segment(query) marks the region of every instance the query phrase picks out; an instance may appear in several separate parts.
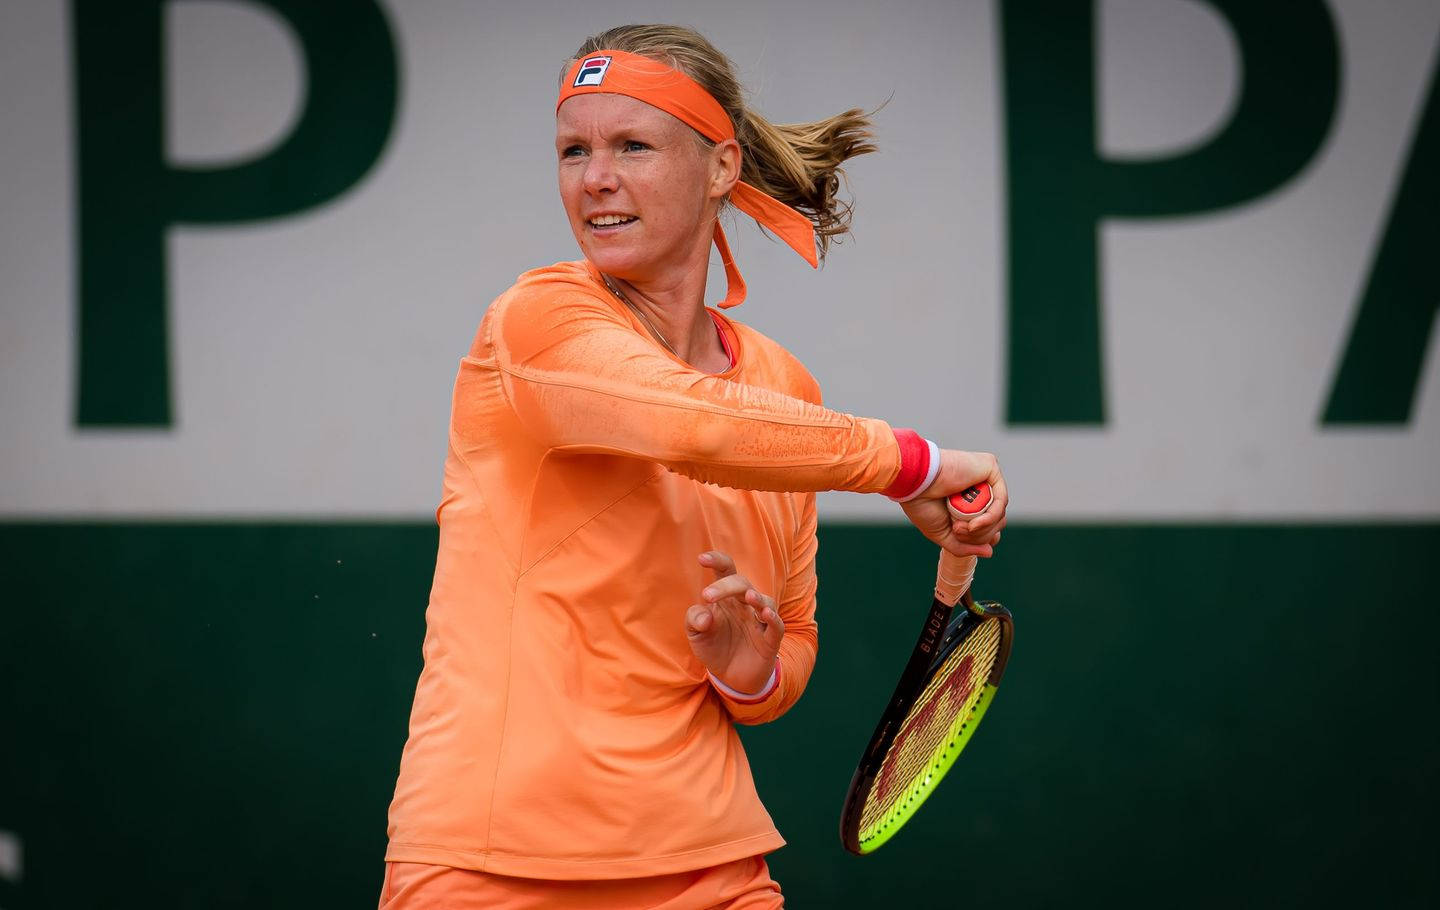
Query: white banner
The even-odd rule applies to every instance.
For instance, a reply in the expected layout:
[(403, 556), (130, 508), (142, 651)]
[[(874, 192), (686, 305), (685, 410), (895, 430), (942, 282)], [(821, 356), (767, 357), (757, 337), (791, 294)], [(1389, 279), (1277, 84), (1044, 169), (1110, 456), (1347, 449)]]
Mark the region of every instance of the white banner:
[[(178, 224), (163, 233), (171, 415), (165, 427), (83, 425), (78, 417), (80, 244), (75, 46), (70, 6), (48, 0), (9, 0), (0, 18), (0, 516), (423, 517), (437, 504), (452, 377), (488, 302), (526, 269), (578, 256), (554, 189), (553, 105), (560, 66), (587, 35), (617, 23), (662, 20), (694, 25), (734, 59), (758, 109), (775, 121), (812, 120), (854, 106), (875, 108), (881, 151), (849, 167), (855, 230), (815, 273), (747, 221), (731, 234), (752, 295), (735, 314), (791, 348), (819, 378), (830, 406), (915, 427), (945, 445), (998, 452), (1012, 487), (1015, 520), (1432, 519), (1440, 515), (1440, 376), (1433, 323), (1407, 420), (1326, 425), (1322, 420), (1422, 116), (1440, 42), (1440, 6), (1430, 0), (1329, 2), (1339, 46), (1339, 97), (1324, 141), (1296, 174), (1251, 200), (1204, 213), (1101, 221), (1098, 251), (1104, 422), (1085, 424), (1014, 423), (1007, 420), (1007, 182), (1002, 23), (992, 2), (837, 3), (806, 2), (389, 2), (383, 6), (398, 61), (399, 98), (392, 131), (374, 167), (331, 201), (300, 213), (236, 223)], [(265, 3), (172, 2), (163, 11), (164, 166), (223, 170), (269, 155), (306, 115), (306, 39)], [(1197, 0), (1102, 0), (1094, 34), (1097, 155), (1117, 162), (1179, 155), (1212, 139), (1235, 114), (1248, 72), (1233, 27), (1213, 5)], [(879, 497), (828, 494), (824, 518), (898, 519), (898, 509)]]

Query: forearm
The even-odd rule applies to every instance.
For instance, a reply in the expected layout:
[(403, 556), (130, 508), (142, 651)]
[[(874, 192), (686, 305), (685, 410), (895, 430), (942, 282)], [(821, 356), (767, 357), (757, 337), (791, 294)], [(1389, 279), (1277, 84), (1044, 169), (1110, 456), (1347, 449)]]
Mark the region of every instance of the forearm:
[(529, 368), (509, 368), (503, 385), (517, 414), (536, 437), (557, 451), (627, 455), (657, 462), (676, 472), (706, 482), (741, 488), (786, 491), (848, 490), (855, 492), (880, 492), (890, 486), (900, 471), (900, 450), (894, 433), (884, 421), (842, 414), (774, 391), (674, 369), (668, 360), (649, 363), (611, 366), (595, 373), (543, 374)]
[(497, 370), (508, 404), (533, 438), (543, 446), (562, 452), (615, 454), (647, 459), (701, 481), (749, 489), (789, 491), (848, 490), (858, 492), (884, 492), (901, 473), (901, 454), (894, 433), (884, 421), (852, 416), (767, 388), (715, 377), (674, 361), (622, 321), (605, 303), (579, 293), (551, 299), (519, 298), (498, 303), (471, 358), (477, 366)]

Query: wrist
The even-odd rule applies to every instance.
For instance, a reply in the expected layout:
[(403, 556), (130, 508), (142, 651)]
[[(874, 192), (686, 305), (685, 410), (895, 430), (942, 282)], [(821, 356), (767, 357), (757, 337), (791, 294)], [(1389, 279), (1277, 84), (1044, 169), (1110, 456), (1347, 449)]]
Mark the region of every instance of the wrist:
[(931, 478), (931, 482), (917, 494), (917, 498), (935, 499), (944, 497), (954, 490), (955, 484), (955, 476), (958, 470), (956, 463), (957, 451), (941, 449), (938, 454), (938, 465)]
[(763, 701), (769, 697), (778, 687), (780, 672), (780, 659), (777, 654), (769, 675), (762, 685), (753, 691), (748, 692), (739, 690), (727, 684), (713, 673), (707, 669), (707, 676), (712, 686), (727, 698), (737, 702), (751, 704)]
[(912, 429), (900, 428), (893, 431), (899, 451), (900, 464), (896, 477), (882, 493), (898, 503), (905, 503), (919, 496), (933, 485), (941, 466), (941, 451), (935, 443), (922, 437)]

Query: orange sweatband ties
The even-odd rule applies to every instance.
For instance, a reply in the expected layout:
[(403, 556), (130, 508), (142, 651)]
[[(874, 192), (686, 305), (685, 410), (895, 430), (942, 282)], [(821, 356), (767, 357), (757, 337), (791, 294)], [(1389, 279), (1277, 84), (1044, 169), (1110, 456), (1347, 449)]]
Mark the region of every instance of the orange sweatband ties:
[[(618, 94), (632, 97), (672, 115), (715, 143), (735, 138), (734, 126), (725, 110), (704, 88), (682, 72), (649, 58), (619, 50), (602, 50), (577, 61), (569, 69), (561, 88), (556, 108), (575, 95), (598, 93)], [(813, 267), (818, 267), (814, 226), (806, 216), (751, 185), (740, 180), (731, 193), (730, 202), (779, 237)], [(747, 287), (735, 263), (723, 230), (717, 219), (713, 237), (726, 271), (728, 286), (726, 298), (718, 304), (722, 308), (732, 307), (744, 301)]]

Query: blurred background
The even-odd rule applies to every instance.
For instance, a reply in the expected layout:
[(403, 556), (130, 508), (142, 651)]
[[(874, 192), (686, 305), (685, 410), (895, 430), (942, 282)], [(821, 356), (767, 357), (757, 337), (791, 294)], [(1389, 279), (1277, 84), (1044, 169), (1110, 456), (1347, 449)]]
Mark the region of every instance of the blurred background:
[(1432, 0), (978, 0), (503, 3), (474, 0), (4, 0), (0, 29), (0, 573), (0, 908), (372, 906), (380, 887), (387, 812), (420, 658), (452, 377), (487, 304), (523, 270), (578, 256), (554, 190), (553, 105), (560, 66), (589, 33), (630, 21), (692, 24), (733, 58), (758, 110), (781, 123), (874, 107), (881, 151), (849, 168), (856, 228), (817, 273), (742, 219), (730, 231), (752, 295), (734, 315), (782, 341), (816, 373), (830, 406), (914, 427), (950, 446), (998, 452), (1013, 490), (1011, 527), (976, 587), (1016, 613), (1016, 650), (996, 706), (950, 782), (886, 850), (862, 861), (839, 848), (837, 815), (851, 772), (910, 645), (936, 555), (885, 499), (827, 493), (821, 500), (821, 658), (805, 699), (782, 720), (744, 733), (761, 793), (790, 844), (769, 859), (793, 907), (990, 906), (1434, 906), (1440, 699), (1436, 599), (1425, 572), (1440, 547), (1440, 227), (1440, 4)]

